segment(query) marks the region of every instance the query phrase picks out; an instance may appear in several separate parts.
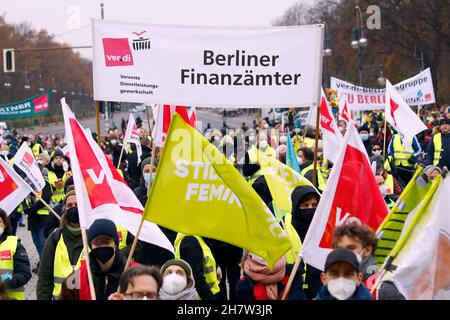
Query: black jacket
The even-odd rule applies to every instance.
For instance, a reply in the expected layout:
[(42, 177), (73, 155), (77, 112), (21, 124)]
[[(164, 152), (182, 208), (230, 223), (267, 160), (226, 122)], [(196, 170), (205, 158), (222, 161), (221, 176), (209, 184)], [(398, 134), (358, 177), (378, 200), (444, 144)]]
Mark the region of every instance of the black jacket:
[[(60, 220), (57, 218), (50, 212), (44, 227), (44, 235), (46, 239), (55, 229), (57, 229), (60, 225)], [(63, 214), (63, 205), (64, 204), (60, 203), (54, 207), (53, 208), (54, 212), (55, 211), (61, 218)]]
[[(26, 285), (31, 278), (31, 272), (29, 259), (26, 250), (20, 242), (20, 237), (17, 244), (15, 255), (14, 253), (13, 258), (13, 268), (14, 268), (12, 276), (10, 279), (5, 279), (4, 281), (10, 289), (15, 289)], [(8, 235), (4, 233), (0, 237), (0, 243), (4, 242)]]
[[(128, 172), (127, 170), (129, 183), (131, 189), (135, 189), (138, 185), (139, 187), (141, 177), (142, 177), (141, 163), (140, 161), (138, 165), (137, 152), (135, 149), (131, 154), (129, 154), (127, 158), (128, 160)], [(151, 149), (145, 146), (142, 146), (142, 150), (141, 161), (151, 156)]]
[[(438, 164), (439, 167), (442, 168), (445, 166), (450, 169), (450, 133), (446, 134), (441, 134), (442, 143), (442, 147), (443, 151), (441, 153), (441, 158)], [(425, 165), (429, 165), (433, 164), (434, 154), (435, 149), (433, 141), (434, 135), (428, 144), (426, 156), (426, 160)]]
[(81, 235), (73, 235), (65, 226), (62, 230), (58, 229), (53, 231), (48, 237), (45, 244), (40, 262), (39, 269), (37, 286), (36, 290), (37, 296), (37, 300), (51, 300), (53, 295), (54, 281), (53, 273), (54, 269), (54, 261), (57, 243), (60, 240), (61, 234), (64, 238), (64, 242), (67, 248), (71, 265), (76, 265), (77, 262), (83, 248), (83, 244)]
[(215, 295), (212, 293), (208, 285), (204, 276), (203, 258), (203, 252), (201, 247), (199, 243), (195, 237), (191, 236), (187, 236), (183, 238), (180, 244), (180, 258), (186, 261), (191, 267), (193, 272), (193, 276), (195, 281), (195, 287), (199, 296), (203, 300), (219, 300), (219, 294)]
[[(28, 215), (28, 224), (29, 222), (28, 229), (31, 230), (38, 230), (44, 227), (46, 223), (48, 216), (46, 215), (40, 215), (36, 212), (46, 206), (40, 201), (38, 201), (34, 195), (31, 195), (33, 202), (29, 208), (25, 208), (24, 213)], [(45, 202), (50, 203), (51, 198), (52, 194), (51, 188), (49, 182), (45, 179), (45, 187), (43, 188), (41, 197)], [(49, 214), (53, 214), (50, 211)]]

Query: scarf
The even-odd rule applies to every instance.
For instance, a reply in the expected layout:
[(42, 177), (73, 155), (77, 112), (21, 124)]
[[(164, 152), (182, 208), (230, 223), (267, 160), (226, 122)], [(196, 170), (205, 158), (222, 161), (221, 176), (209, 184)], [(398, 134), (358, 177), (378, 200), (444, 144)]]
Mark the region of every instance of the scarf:
[(285, 255), (275, 263), (273, 270), (270, 270), (267, 265), (261, 264), (253, 259), (250, 253), (245, 260), (244, 265), (244, 271), (251, 279), (264, 285), (265, 285), (266, 289), (267, 296), (269, 300), (278, 300), (278, 283), (282, 280), (285, 275), (286, 265), (286, 260)]
[(177, 294), (170, 294), (166, 292), (165, 292), (163, 288), (160, 289), (159, 294), (161, 300), (196, 300), (198, 294), (195, 288), (195, 286), (190, 287), (192, 288), (186, 288), (181, 292)]
[(65, 172), (62, 165), (54, 165), (53, 167), (53, 171), (56, 175), (58, 179), (60, 179), (64, 176)]

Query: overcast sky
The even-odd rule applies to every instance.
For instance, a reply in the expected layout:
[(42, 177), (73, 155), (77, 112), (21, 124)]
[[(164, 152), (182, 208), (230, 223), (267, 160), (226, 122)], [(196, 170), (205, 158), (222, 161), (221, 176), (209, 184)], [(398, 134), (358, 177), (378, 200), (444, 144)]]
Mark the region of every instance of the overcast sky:
[[(270, 26), (272, 21), (283, 14), (285, 10), (299, 0), (156, 0), (105, 0), (101, 1), (93, 0), (8, 0), (2, 2), (0, 13), (5, 14), (7, 23), (14, 23), (29, 22), (35, 29), (45, 29), (50, 33), (56, 36), (55, 40), (68, 43), (74, 46), (91, 45), (91, 38), (90, 17), (100, 18), (100, 2), (104, 3), (105, 19), (133, 22), (164, 24), (220, 26), (234, 26), (238, 27), (253, 26)], [(81, 49), (79, 52), (84, 56), (91, 59), (91, 49)], [(304, 0), (308, 3), (315, 0)]]

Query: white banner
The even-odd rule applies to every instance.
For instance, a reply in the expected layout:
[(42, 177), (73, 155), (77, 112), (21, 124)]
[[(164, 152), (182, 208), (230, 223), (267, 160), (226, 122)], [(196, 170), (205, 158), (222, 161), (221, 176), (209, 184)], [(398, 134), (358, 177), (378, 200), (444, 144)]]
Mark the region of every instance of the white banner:
[[(338, 95), (347, 94), (347, 105), (353, 110), (363, 110), (384, 109), (385, 101), (385, 89), (369, 88), (357, 86), (334, 77), (331, 77), (331, 88), (337, 90)], [(436, 102), (435, 97), (430, 68), (427, 69), (418, 74), (399, 83), (394, 86), (401, 96), (409, 106), (414, 106), (418, 105), (431, 104)]]
[(33, 155), (32, 151), (26, 142), (23, 142), (21, 146), (16, 153), (13, 159), (13, 163), (19, 167), (26, 175), (30, 180), (34, 186), (36, 191), (39, 192), (45, 187), (45, 181), (43, 176), (39, 168), (38, 164)]
[(323, 25), (309, 25), (289, 27), (235, 28), (170, 26), (116, 22), (92, 19), (93, 37), (93, 62), (94, 100), (106, 101), (138, 102), (150, 104), (160, 104), (225, 107), (258, 108), (304, 106), (310, 106), (319, 102), (322, 66)]

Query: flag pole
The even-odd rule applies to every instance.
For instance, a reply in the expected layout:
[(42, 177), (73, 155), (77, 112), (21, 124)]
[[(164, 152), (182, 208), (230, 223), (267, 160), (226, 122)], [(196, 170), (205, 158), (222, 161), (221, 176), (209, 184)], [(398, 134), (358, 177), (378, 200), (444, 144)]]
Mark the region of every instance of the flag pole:
[(387, 128), (386, 114), (385, 113), (384, 122), (384, 126), (383, 143), (383, 160), (385, 160), (385, 156), (386, 144)]
[[(141, 220), (137, 231), (134, 238), (126, 263), (124, 269), (125, 270), (127, 269), (136, 249), (138, 238), (142, 228), (144, 220), (144, 214), (142, 214)], [(153, 141), (152, 146), (151, 162), (150, 163), (151, 167), (153, 167), (155, 154), (155, 144)], [(147, 192), (147, 196), (149, 195), (149, 191), (151, 188), (151, 181), (149, 181), (148, 189)]]
[(288, 293), (290, 289), (295, 276), (300, 265), (300, 263), (302, 259), (300, 255), (298, 255), (295, 261), (295, 263), (292, 270), (289, 278), (283, 293), (281, 300), (285, 300)]
[(317, 170), (318, 150), (319, 131), (320, 119), (320, 105), (319, 103), (317, 107), (316, 122), (315, 136), (314, 153), (313, 176), (312, 183), (313, 183), (314, 187), (318, 187), (317, 178)]
[(152, 128), (153, 126), (151, 122), (150, 121), (149, 115), (148, 112), (148, 107), (149, 106), (145, 105), (145, 110), (148, 123), (149, 137), (150, 135), (152, 139), (151, 139), (153, 143), (152, 129), (154, 128)]
[(119, 169), (123, 153), (124, 149), (124, 146), (126, 142), (123, 142), (121, 151), (117, 167), (117, 169)]
[(81, 227), (81, 231), (83, 244), (86, 260), (85, 258), (87, 269), (88, 279), (91, 296), (91, 300), (96, 300), (96, 296), (92, 273), (90, 265), (90, 261), (89, 254), (87, 239), (86, 229)]
[(96, 111), (96, 118), (97, 136), (97, 140), (99, 146), (101, 142), (100, 124), (100, 118), (99, 101), (95, 101)]
[(61, 221), (61, 217), (49, 206), (47, 202), (43, 200), (31, 186), (23, 180), (23, 178), (19, 176), (20, 180), (21, 178), (23, 182), (35, 196), (36, 198), (37, 199), (42, 202), (47, 209), (60, 221)]

